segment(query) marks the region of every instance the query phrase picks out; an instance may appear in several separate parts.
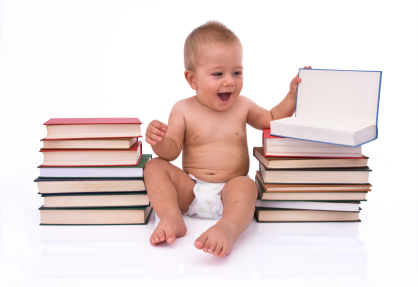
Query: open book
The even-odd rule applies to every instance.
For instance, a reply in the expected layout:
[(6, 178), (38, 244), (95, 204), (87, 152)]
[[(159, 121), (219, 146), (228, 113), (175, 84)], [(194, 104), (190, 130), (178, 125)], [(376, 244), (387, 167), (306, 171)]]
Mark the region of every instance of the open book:
[(303, 81), (298, 84), (298, 91), (295, 117), (291, 117), (273, 121), (270, 124), (272, 135), (348, 146), (358, 146), (378, 138), (377, 125), (381, 79), (382, 71), (357, 71), (335, 70), (299, 69), (299, 76)]

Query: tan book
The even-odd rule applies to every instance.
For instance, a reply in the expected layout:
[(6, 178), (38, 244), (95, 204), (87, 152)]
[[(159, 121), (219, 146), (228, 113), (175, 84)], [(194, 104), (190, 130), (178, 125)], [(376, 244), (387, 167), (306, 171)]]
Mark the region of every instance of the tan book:
[(359, 212), (333, 211), (304, 210), (294, 210), (278, 209), (256, 208), (256, 217), (257, 221), (262, 222), (318, 222), (325, 221), (359, 221)]
[(284, 184), (268, 183), (264, 183), (259, 171), (256, 171), (256, 178), (262, 186), (265, 192), (367, 192), (371, 191), (371, 184)]
[(132, 192), (145, 191), (145, 185), (143, 179), (71, 179), (44, 179), (38, 178), (34, 180), (37, 182), (38, 188), (40, 194), (74, 193), (111, 192)]
[(70, 225), (75, 224), (79, 225), (100, 224), (146, 224), (152, 209), (152, 206), (126, 207), (89, 208), (47, 208), (42, 206), (40, 207), (41, 225), (56, 224), (68, 224)]
[(272, 169), (313, 168), (331, 168), (354, 167), (366, 167), (368, 164), (368, 157), (363, 155), (361, 159), (355, 158), (323, 158), (301, 157), (268, 157), (264, 156), (263, 147), (253, 147), (253, 153), (254, 157), (258, 159), (265, 167)]
[(141, 126), (142, 122), (137, 118), (53, 118), (44, 123), (47, 129), (47, 134), (46, 139), (71, 139), (104, 138), (126, 138), (141, 137)]
[(115, 193), (85, 194), (42, 194), (44, 201), (44, 207), (105, 207), (128, 206), (142, 206), (149, 205), (150, 203), (148, 196), (145, 192), (140, 193)]
[(138, 140), (138, 138), (118, 138), (96, 139), (78, 139), (58, 140), (54, 140), (42, 139), (43, 145), (43, 149), (130, 149)]
[(258, 189), (259, 195), (260, 200), (288, 200), (297, 201), (322, 200), (326, 201), (329, 200), (336, 201), (334, 200), (349, 201), (360, 201), (366, 199), (367, 192), (311, 192), (313, 191), (307, 192), (267, 192), (263, 189), (262, 185), (256, 177), (256, 184)]

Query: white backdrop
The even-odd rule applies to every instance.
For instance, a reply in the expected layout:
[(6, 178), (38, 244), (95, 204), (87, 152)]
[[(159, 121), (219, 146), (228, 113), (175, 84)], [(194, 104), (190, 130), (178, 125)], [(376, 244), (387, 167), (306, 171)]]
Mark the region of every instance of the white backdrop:
[[(241, 93), (268, 109), (279, 103), (288, 91), (290, 81), (297, 73), (299, 68), (308, 65), (322, 69), (383, 70), (379, 119), (379, 139), (363, 146), (363, 153), (370, 157), (372, 192), (362, 208), (386, 211), (389, 222), (393, 212), (405, 212), (405, 221), (398, 224), (412, 224), (409, 228), (396, 231), (396, 236), (417, 236), (417, 150), (418, 142), (417, 123), (418, 1), (114, 1), (3, 1), (1, 8), (0, 71), (0, 172), (2, 182), (16, 182), (16, 188), (23, 189), (21, 201), (29, 204), (42, 203), (33, 180), (39, 174), (36, 166), (42, 163), (40, 139), (47, 135), (43, 123), (52, 117), (138, 117), (143, 123), (143, 131), (154, 118), (166, 123), (173, 103), (194, 95), (183, 76), (183, 47), (186, 37), (193, 29), (209, 20), (219, 20), (233, 30), (241, 40), (244, 48), (244, 87)], [(247, 130), (250, 155), (254, 146), (261, 146), (261, 132), (248, 126)], [(6, 206), (13, 190), (2, 190), (1, 206)], [(250, 177), (254, 177), (258, 162), (251, 157)], [(143, 153), (152, 153), (150, 146), (144, 142)], [(412, 252), (417, 252), (417, 245), (407, 247)], [(181, 159), (173, 162), (181, 167)]]

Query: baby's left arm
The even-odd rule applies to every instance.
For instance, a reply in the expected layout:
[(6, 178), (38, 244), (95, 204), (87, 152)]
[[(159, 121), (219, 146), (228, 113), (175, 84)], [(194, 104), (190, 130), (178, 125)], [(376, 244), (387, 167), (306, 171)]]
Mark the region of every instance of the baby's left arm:
[[(270, 128), (270, 121), (292, 116), (295, 112), (296, 104), (297, 84), (301, 82), (302, 79), (300, 79), (297, 74), (292, 80), (290, 84), (290, 89), (288, 93), (284, 99), (280, 103), (274, 107), (269, 111), (259, 106), (250, 100), (248, 113), (247, 122), (248, 124), (257, 129)], [(312, 66), (304, 67), (310, 69)]]

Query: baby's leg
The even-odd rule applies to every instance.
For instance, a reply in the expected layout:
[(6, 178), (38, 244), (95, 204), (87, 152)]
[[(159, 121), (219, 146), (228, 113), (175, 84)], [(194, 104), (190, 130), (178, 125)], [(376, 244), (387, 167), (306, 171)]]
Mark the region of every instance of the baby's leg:
[(186, 234), (187, 229), (180, 211), (186, 212), (194, 198), (193, 189), (195, 182), (182, 170), (163, 159), (156, 158), (149, 161), (146, 165), (144, 171), (144, 177), (148, 195), (151, 203), (157, 215), (161, 219), (150, 238), (151, 245), (155, 245), (166, 240), (169, 243), (173, 243), (176, 237), (180, 237)]
[(249, 225), (253, 219), (257, 195), (257, 191), (255, 183), (249, 177), (241, 176), (232, 179), (226, 183), (222, 191), (223, 211), (222, 217), (217, 223), (217, 224), (210, 228), (199, 237), (196, 240), (194, 244), (196, 248), (217, 256), (222, 257), (230, 253), (237, 238)]

